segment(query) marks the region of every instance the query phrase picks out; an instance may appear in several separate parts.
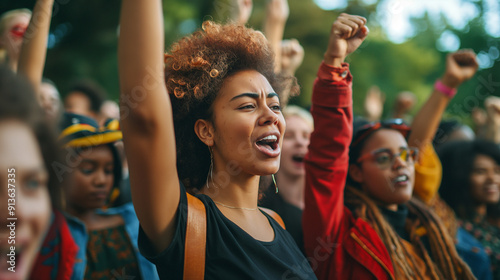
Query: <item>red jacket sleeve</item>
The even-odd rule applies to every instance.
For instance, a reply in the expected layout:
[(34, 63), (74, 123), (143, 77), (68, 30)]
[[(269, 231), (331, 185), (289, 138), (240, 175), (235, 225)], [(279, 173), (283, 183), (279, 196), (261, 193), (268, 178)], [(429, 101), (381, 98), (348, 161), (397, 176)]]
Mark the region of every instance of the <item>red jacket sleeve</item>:
[(303, 220), (304, 242), (306, 253), (310, 256), (314, 254), (314, 250), (320, 240), (336, 241), (340, 238), (339, 231), (344, 215), (344, 201), (343, 196), (348, 168), (348, 151), (352, 136), (352, 90), (351, 85), (352, 79), (348, 64), (344, 63), (339, 69), (322, 63), (320, 67), (314, 84), (311, 110), (314, 120), (314, 131), (311, 136), (308, 154), (305, 159), (306, 174), (305, 207), (303, 214)]

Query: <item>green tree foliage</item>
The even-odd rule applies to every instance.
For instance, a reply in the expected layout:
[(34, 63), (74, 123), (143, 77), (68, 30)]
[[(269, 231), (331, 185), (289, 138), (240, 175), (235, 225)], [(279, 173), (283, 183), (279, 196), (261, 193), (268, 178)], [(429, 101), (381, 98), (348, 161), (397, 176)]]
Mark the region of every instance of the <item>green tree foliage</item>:
[[(305, 60), (296, 74), (302, 89), (301, 95), (290, 102), (307, 107), (310, 103), (312, 85), (327, 44), (331, 24), (341, 11), (367, 17), (371, 35), (349, 59), (354, 77), (354, 105), (356, 113), (362, 113), (362, 104), (368, 88), (373, 85), (378, 85), (387, 97), (385, 112), (389, 117), (395, 97), (399, 91), (413, 91), (421, 104), (430, 93), (434, 82), (444, 70), (446, 53), (439, 50), (439, 39), (445, 31), (455, 36), (460, 43), (460, 48), (470, 48), (479, 54), (482, 68), (474, 78), (462, 86), (448, 110), (449, 115), (460, 117), (466, 121), (473, 107), (481, 106), (486, 95), (500, 95), (500, 66), (498, 62), (500, 45), (499, 39), (491, 36), (485, 28), (485, 13), (487, 9), (485, 0), (463, 0), (464, 3), (472, 3), (479, 11), (478, 15), (461, 29), (454, 28), (443, 15), (437, 19), (426, 14), (419, 18), (410, 20), (415, 30), (413, 37), (399, 45), (388, 40), (379, 18), (389, 12), (381, 8), (386, 0), (373, 1), (359, 0), (348, 1), (346, 7), (341, 10), (326, 11), (321, 9), (311, 0), (289, 0), (290, 15), (285, 32), (285, 38), (297, 38), (305, 49)], [(111, 100), (118, 97), (118, 85), (116, 52), (119, 16), (119, 0), (98, 1), (56, 0), (45, 74), (59, 86), (63, 94), (71, 81), (80, 78), (93, 78), (108, 90)], [(235, 9), (234, 0), (164, 0), (166, 43), (166, 51), (171, 43), (200, 27), (203, 20), (227, 21)], [(247, 26), (260, 30), (265, 17), (265, 0), (254, 0), (254, 11)], [(35, 0), (7, 0), (0, 3), (0, 13), (15, 8), (25, 7), (32, 8)]]

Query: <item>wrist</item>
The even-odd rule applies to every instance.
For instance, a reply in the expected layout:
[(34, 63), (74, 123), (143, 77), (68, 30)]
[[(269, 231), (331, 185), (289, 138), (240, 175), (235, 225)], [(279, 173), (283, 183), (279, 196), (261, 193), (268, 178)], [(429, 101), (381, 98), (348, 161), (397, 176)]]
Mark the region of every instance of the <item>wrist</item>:
[(449, 88), (456, 88), (460, 85), (460, 81), (456, 78), (452, 76), (446, 74), (442, 76), (440, 80), (443, 84)]
[(332, 55), (325, 54), (324, 56), (324, 60), (325, 64), (327, 64), (331, 66), (338, 67), (342, 67), (342, 63), (343, 63), (345, 58), (344, 57), (330, 56)]
[(453, 98), (456, 94), (457, 90), (455, 87), (451, 87), (446, 84), (441, 80), (437, 80), (434, 85), (434, 89), (437, 91), (438, 91), (448, 98)]

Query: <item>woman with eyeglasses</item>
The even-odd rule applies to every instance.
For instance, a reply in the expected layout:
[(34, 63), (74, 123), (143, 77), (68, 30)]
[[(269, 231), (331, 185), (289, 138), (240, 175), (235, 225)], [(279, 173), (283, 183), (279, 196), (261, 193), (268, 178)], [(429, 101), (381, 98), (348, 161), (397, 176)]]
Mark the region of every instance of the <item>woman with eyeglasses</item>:
[[(411, 199), (415, 174), (414, 164), (418, 154), (416, 149), (410, 147), (405, 139), (411, 129), (399, 120), (370, 123), (357, 119), (352, 127), (351, 77), (347, 64), (343, 63), (345, 56), (357, 48), (366, 35), (364, 19), (342, 14), (333, 25), (344, 27), (332, 32), (322, 68), (331, 66), (337, 74), (320, 76), (316, 81), (313, 96), (312, 114), (314, 118), (315, 129), (311, 136), (309, 152), (306, 158), (306, 206), (304, 211), (303, 222), (305, 248), (313, 267), (317, 266), (316, 273), (319, 279), (474, 279), (469, 267), (459, 258), (451, 239), (437, 217), (430, 212), (423, 203)], [(448, 82), (451, 77), (454, 81), (460, 77), (447, 70), (436, 90), (440, 91), (451, 86)], [(461, 64), (465, 60), (461, 60), (456, 63)]]

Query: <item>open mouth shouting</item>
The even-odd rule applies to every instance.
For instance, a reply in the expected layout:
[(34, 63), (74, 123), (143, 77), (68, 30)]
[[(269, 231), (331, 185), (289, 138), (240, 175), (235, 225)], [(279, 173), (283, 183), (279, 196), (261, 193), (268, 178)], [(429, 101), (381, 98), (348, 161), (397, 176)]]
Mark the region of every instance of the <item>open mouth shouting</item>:
[(279, 133), (267, 133), (258, 138), (258, 139), (255, 143), (257, 150), (269, 157), (278, 157), (280, 154), (279, 137)]
[(400, 174), (392, 180), (394, 186), (398, 187), (405, 186), (409, 184), (409, 176), (405, 174)]

